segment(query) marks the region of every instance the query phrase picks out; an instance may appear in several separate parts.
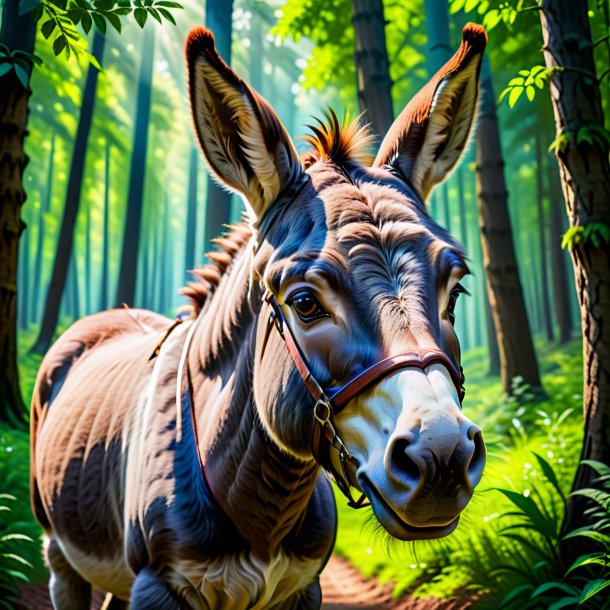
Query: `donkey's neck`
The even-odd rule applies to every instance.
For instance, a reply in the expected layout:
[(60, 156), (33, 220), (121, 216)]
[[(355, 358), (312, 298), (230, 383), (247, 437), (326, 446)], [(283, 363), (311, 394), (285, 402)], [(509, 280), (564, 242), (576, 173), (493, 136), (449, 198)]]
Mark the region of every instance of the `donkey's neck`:
[(282, 545), (297, 535), (316, 484), (320, 468), (311, 460), (304, 461), (288, 455), (271, 440), (258, 416), (252, 390), (255, 347), (260, 298), (258, 287), (252, 288), (257, 294), (250, 294), (250, 254), (247, 245), (238, 256), (200, 316), (189, 354), (189, 369), (191, 373), (196, 424), (201, 455), (208, 480), (216, 499), (258, 556), (264, 560), (275, 554)]

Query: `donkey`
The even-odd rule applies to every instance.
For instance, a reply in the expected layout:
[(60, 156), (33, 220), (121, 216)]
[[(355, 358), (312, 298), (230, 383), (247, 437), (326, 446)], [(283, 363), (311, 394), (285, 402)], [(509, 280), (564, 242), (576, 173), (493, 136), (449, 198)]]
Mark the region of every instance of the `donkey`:
[(327, 472), (355, 508), (369, 503), (376, 518), (390, 536), (403, 540), (439, 538), (452, 532), (482, 475), (486, 454), (480, 430), (462, 414), (463, 382), (459, 344), (454, 329), (455, 309), (467, 263), (460, 245), (429, 216), (423, 201), (459, 160), (473, 123), (481, 61), (487, 38), (482, 27), (468, 24), (459, 51), (409, 103), (385, 137), (374, 160), (368, 155), (371, 134), (355, 122), (341, 124), (333, 114), (312, 129), (311, 148), (301, 159), (273, 109), (225, 64), (215, 50), (213, 35), (202, 27), (191, 32), (186, 47), (194, 128), (210, 168), (221, 184), (244, 197), (250, 219), (219, 239), (210, 263), (194, 272), (196, 280), (183, 290), (193, 303), (189, 318), (174, 322), (149, 310), (117, 309), (89, 316), (75, 323), (49, 350), (38, 373), (31, 414), (31, 487), (33, 511), (46, 532), (51, 596), (55, 609), (81, 610), (90, 606), (92, 585), (108, 592), (105, 608), (162, 609), (320, 608), (319, 577), (332, 550), (336, 531), (336, 505)]

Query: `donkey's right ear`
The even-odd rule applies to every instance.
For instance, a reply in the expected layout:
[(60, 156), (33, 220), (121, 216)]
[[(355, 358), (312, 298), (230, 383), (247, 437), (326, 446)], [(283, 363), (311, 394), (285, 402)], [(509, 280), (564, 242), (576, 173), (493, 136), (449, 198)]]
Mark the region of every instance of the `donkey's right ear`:
[(268, 103), (233, 72), (216, 52), (213, 34), (202, 26), (190, 32), (186, 46), (186, 54), (188, 66), (190, 99), (196, 133), (210, 168), (220, 183), (244, 197), (255, 220), (260, 221), (280, 193), (291, 186), (304, 171), (292, 142), (276, 114)]

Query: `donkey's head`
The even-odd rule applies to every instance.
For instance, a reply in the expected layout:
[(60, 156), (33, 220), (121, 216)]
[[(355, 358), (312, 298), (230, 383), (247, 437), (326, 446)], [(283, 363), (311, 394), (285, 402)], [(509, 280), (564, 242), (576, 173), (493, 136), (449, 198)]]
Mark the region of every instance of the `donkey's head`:
[(266, 298), (260, 300), (253, 373), (253, 392), (258, 414), (270, 437), (289, 454), (305, 461), (313, 456), (333, 474), (348, 497), (353, 487), (366, 494), (379, 521), (390, 534), (401, 539), (434, 538), (451, 533), (482, 475), (486, 454), (480, 431), (461, 411), (462, 381), (459, 344), (454, 329), (456, 299), (463, 290), (459, 282), (468, 271), (463, 250), (429, 215), (424, 204), (432, 188), (446, 177), (463, 152), (472, 124), (477, 100), (478, 78), (486, 37), (483, 28), (471, 24), (465, 27), (461, 48), (408, 105), (386, 135), (374, 160), (367, 158), (368, 132), (354, 124), (341, 126), (333, 114), (308, 137), (314, 148), (301, 160), (274, 110), (227, 66), (215, 51), (212, 34), (202, 28), (192, 32), (187, 43), (191, 100), (196, 131), (209, 166), (221, 183), (243, 196), (252, 219), (256, 241), (251, 266), (252, 282), (261, 284)]

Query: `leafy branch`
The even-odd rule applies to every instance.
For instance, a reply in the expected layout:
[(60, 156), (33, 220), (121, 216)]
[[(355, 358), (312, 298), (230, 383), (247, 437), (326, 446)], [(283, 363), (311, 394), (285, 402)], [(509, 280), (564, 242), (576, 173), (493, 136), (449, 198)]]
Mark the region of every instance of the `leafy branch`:
[(6, 75), (12, 70), (24, 88), (27, 88), (32, 67), (35, 64), (41, 65), (42, 61), (39, 57), (30, 53), (20, 50), (11, 51), (5, 44), (0, 43), (0, 78)]
[(529, 69), (521, 69), (518, 76), (510, 80), (507, 86), (501, 93), (498, 101), (502, 102), (505, 97), (508, 96), (508, 103), (510, 108), (513, 108), (523, 93), (524, 91), (529, 101), (533, 101), (536, 93), (536, 87), (542, 91), (547, 81), (554, 75), (564, 70), (560, 67), (554, 67), (548, 68), (542, 65), (536, 65)]
[(97, 59), (87, 51), (85, 40), (77, 28), (79, 24), (85, 33), (89, 33), (93, 25), (102, 33), (106, 33), (109, 24), (120, 34), (124, 18), (131, 15), (139, 26), (143, 28), (149, 17), (161, 23), (165, 20), (175, 25), (175, 20), (169, 9), (179, 9), (184, 8), (180, 3), (168, 0), (91, 0), (22, 0), (21, 13), (29, 12), (34, 21), (42, 21), (41, 32), (46, 39), (53, 37), (53, 51), (57, 57), (63, 52), (68, 59), (71, 55), (86, 57), (96, 68), (100, 69)]
[(585, 225), (580, 225), (569, 228), (564, 235), (561, 244), (562, 248), (574, 249), (580, 243), (586, 244), (591, 243), (595, 248), (599, 248), (610, 243), (610, 226), (604, 223), (596, 222), (592, 222)]

